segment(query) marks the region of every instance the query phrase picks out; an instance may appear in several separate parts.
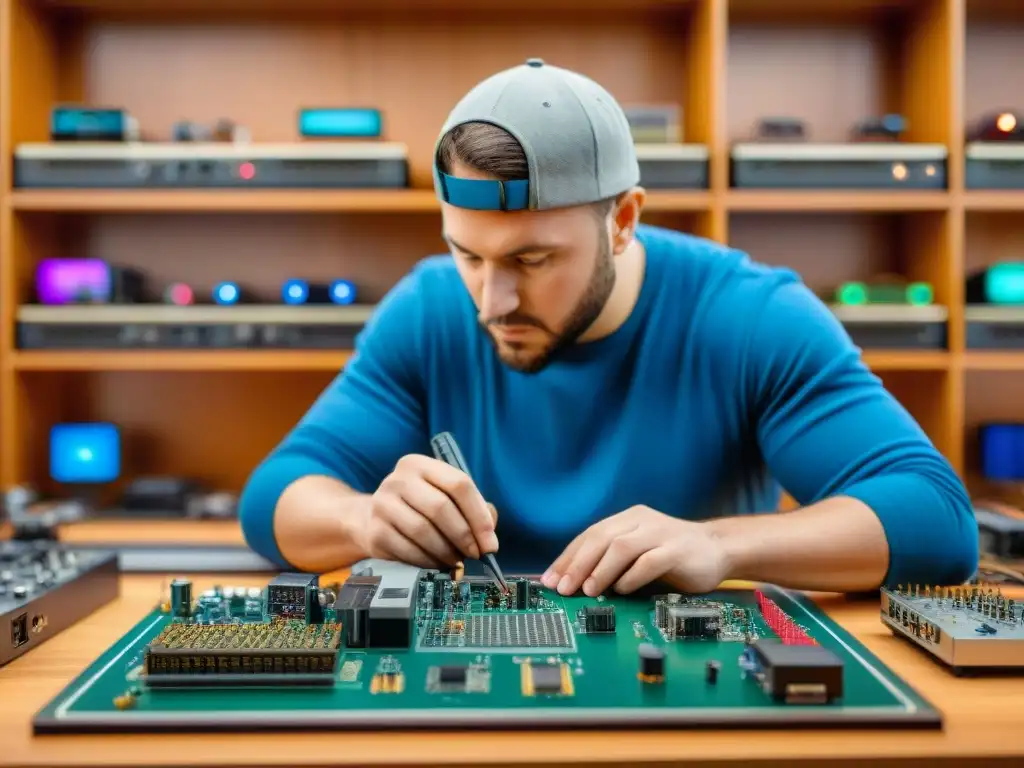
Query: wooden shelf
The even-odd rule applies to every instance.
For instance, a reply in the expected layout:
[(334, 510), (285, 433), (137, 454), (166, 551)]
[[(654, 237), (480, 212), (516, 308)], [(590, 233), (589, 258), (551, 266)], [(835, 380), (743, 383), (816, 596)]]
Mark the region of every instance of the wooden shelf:
[(1024, 371), (1024, 350), (1018, 351), (969, 351), (964, 354), (964, 366), (967, 371)]
[[(15, 370), (24, 372), (101, 371), (339, 371), (351, 357), (350, 351), (268, 351), (260, 350), (144, 351), (128, 350), (124, 351), (79, 352), (63, 351), (21, 351), (10, 354), (10, 363)], [(934, 351), (876, 351), (866, 350), (863, 359), (873, 370), (886, 371), (944, 370), (950, 366), (949, 353)]]
[(950, 196), (947, 192), (917, 191), (895, 192), (882, 191), (784, 190), (729, 190), (726, 197), (727, 209), (733, 212), (877, 212), (942, 211), (950, 206)]
[(10, 365), (17, 371), (31, 372), (98, 371), (238, 371), (242, 372), (279, 371), (340, 371), (351, 356), (350, 351), (266, 351), (262, 350), (142, 351), (18, 351), (9, 356)]
[(968, 211), (984, 212), (988, 211), (995, 212), (1024, 212), (1024, 191), (1009, 190), (1005, 191), (989, 191), (975, 190), (966, 192), (964, 196), (964, 208)]
[[(132, 190), (20, 190), (11, 193), (8, 198), (13, 211), (25, 211), (83, 213), (313, 213), (436, 213), (440, 209), (433, 190), (410, 189), (404, 190), (175, 190), (168, 191)], [(685, 191), (651, 191), (646, 209), (653, 212), (700, 211), (707, 209), (711, 203), (710, 192)]]

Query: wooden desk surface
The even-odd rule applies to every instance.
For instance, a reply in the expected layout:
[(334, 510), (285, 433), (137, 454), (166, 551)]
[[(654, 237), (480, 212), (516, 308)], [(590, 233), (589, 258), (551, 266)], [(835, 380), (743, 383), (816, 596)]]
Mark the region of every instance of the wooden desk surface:
[[(893, 637), (879, 622), (877, 602), (854, 603), (828, 594), (817, 598), (829, 614), (944, 712), (945, 724), (943, 731), (710, 731), (578, 732), (294, 733), (56, 736), (32, 736), (30, 718), (91, 661), (133, 625), (158, 600), (166, 576), (125, 575), (120, 599), (0, 670), (0, 766), (221, 766), (230, 765), (319, 766), (323, 765), (394, 766), (543, 766), (576, 764), (623, 765), (780, 765), (798, 760), (819, 764), (822, 760), (933, 765), (946, 760), (960, 764), (1024, 763), (1024, 678), (957, 679), (908, 644)], [(241, 540), (232, 524), (90, 524), (67, 531), (67, 540), (92, 541), (160, 539), (226, 542)], [(193, 576), (196, 587), (250, 582), (254, 576)]]

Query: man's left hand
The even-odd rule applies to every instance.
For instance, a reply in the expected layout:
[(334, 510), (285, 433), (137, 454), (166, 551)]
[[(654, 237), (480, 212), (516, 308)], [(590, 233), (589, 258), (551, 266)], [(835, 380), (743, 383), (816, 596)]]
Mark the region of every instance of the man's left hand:
[(598, 522), (576, 537), (542, 577), (542, 584), (564, 595), (571, 595), (581, 588), (589, 596), (597, 596), (612, 586), (619, 593), (629, 593), (659, 578), (664, 578), (680, 590), (693, 593), (705, 593), (717, 588), (727, 575), (728, 566), (724, 547), (706, 524), (674, 518), (645, 506), (637, 506)]

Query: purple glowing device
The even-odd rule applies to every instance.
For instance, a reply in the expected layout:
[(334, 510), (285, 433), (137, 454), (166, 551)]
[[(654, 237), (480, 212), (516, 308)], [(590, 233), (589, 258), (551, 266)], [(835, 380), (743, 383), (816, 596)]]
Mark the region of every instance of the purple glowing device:
[(41, 304), (54, 305), (81, 303), (105, 303), (109, 301), (112, 288), (111, 270), (107, 263), (100, 259), (72, 259), (53, 258), (41, 260), (36, 271), (36, 287), (37, 299)]

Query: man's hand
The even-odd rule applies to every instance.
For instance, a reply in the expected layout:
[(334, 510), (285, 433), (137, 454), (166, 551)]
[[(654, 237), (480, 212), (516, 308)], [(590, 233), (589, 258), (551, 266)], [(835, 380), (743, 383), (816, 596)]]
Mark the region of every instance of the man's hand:
[(637, 506), (595, 524), (576, 537), (542, 577), (542, 584), (564, 595), (571, 595), (581, 588), (589, 596), (596, 596), (613, 586), (618, 593), (629, 593), (659, 578), (664, 578), (683, 591), (705, 593), (717, 588), (726, 577), (728, 565), (724, 549), (707, 525), (671, 517), (645, 506)]
[(368, 557), (389, 559), (428, 568), (449, 567), (466, 557), (478, 560), (482, 551), (495, 552), (498, 546), (495, 530), (497, 512), (484, 499), (469, 476), (444, 462), (422, 455), (408, 455), (399, 460), (394, 470), (372, 496), (367, 520), (362, 532), (363, 548)]

